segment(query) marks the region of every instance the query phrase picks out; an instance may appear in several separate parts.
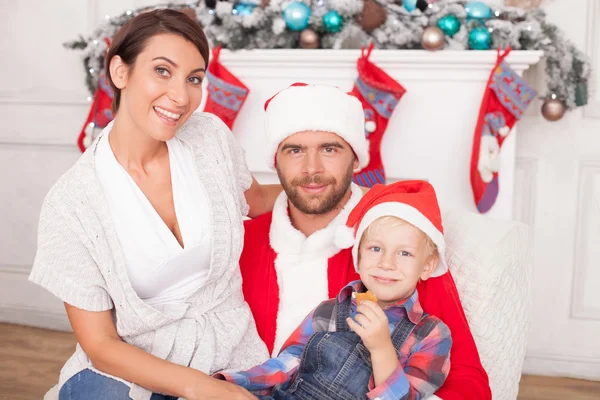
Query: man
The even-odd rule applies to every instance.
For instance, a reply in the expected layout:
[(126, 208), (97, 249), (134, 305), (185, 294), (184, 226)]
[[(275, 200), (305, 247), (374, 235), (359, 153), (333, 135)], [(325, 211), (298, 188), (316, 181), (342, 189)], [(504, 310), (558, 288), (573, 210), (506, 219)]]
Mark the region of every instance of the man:
[[(284, 342), (309, 312), (321, 302), (336, 295), (348, 282), (360, 278), (354, 269), (350, 248), (342, 250), (347, 244), (340, 243), (340, 233), (350, 212), (362, 196), (362, 189), (351, 182), (353, 173), (368, 164), (368, 143), (365, 138), (363, 109), (358, 99), (334, 87), (295, 84), (277, 94), (265, 104), (266, 118), (265, 126), (269, 163), (277, 172), (284, 190), (277, 199), (272, 212), (246, 222), (244, 249), (240, 260), (244, 295), (254, 315), (259, 333), (272, 354), (277, 354)], [(450, 373), (445, 383), (436, 395), (445, 400), (460, 399), (492, 399), (487, 376), (481, 364), (454, 282), (449, 272), (442, 270), (439, 275), (419, 284), (418, 289), (424, 311), (439, 317), (450, 329), (453, 341)]]

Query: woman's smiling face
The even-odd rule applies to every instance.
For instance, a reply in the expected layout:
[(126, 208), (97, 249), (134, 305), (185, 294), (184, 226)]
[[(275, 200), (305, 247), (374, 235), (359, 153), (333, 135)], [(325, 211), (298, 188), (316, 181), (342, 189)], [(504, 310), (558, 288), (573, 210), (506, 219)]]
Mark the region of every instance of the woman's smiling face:
[(127, 119), (135, 126), (156, 140), (165, 141), (170, 140), (199, 106), (202, 99), (202, 81), (205, 77), (206, 63), (195, 45), (179, 35), (166, 33), (151, 37), (137, 57), (133, 65), (125, 65), (118, 55), (111, 60), (111, 75), (116, 87), (121, 88), (121, 99), (118, 112), (119, 117)]

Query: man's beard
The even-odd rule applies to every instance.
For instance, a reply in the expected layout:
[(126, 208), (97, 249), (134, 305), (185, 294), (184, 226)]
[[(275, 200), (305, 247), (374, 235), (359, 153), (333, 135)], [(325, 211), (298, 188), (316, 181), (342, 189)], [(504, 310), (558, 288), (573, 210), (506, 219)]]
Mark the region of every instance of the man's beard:
[[(327, 214), (338, 206), (350, 187), (353, 175), (353, 166), (351, 163), (340, 184), (337, 181), (334, 177), (327, 177), (320, 175), (307, 176), (299, 178), (295, 178), (288, 182), (278, 168), (276, 168), (279, 179), (286, 194), (290, 202), (300, 211), (305, 214), (316, 215)], [(311, 184), (324, 185), (330, 185), (334, 191), (315, 205), (311, 205), (311, 200), (318, 198), (318, 195), (309, 195), (308, 198), (302, 196), (299, 191), (299, 187)]]

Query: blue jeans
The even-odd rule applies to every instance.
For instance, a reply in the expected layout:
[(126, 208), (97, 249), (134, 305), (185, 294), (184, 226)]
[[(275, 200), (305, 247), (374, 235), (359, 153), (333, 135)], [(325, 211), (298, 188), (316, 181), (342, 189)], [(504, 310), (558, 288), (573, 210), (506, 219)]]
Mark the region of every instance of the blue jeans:
[[(368, 391), (368, 385), (373, 371), (371, 361), (370, 352), (364, 345), (359, 336), (350, 329), (346, 321), (347, 317), (351, 315), (351, 299), (349, 295), (345, 302), (337, 303), (336, 332), (318, 332), (311, 337), (305, 347), (300, 364), (293, 383), (288, 387), (276, 387), (271, 396), (259, 396), (259, 400), (364, 400)], [(406, 316), (396, 326), (390, 336), (395, 349), (400, 349), (413, 330), (415, 326)]]
[[(89, 369), (85, 369), (72, 377), (63, 385), (59, 393), (59, 400), (130, 400), (129, 394), (130, 388), (125, 384), (119, 381), (97, 373)], [(156, 393), (152, 395), (151, 400), (176, 400), (177, 397), (161, 395)]]

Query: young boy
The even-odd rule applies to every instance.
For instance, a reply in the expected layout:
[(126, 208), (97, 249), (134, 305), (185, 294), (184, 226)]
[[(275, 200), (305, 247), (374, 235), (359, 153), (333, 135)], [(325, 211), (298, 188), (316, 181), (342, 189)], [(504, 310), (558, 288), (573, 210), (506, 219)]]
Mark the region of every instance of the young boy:
[[(312, 311), (286, 342), (279, 356), (244, 372), (220, 373), (215, 376), (237, 384), (255, 393), (267, 394), (260, 399), (371, 399), (388, 400), (425, 398), (434, 393), (443, 383), (450, 369), (451, 336), (447, 326), (436, 317), (425, 314), (420, 306), (415, 288), (419, 280), (426, 280), (435, 272), (445, 271), (447, 267), (444, 258), (445, 245), (439, 208), (433, 187), (425, 181), (405, 181), (385, 186), (376, 184), (361, 200), (349, 216), (346, 226), (336, 233), (336, 244), (343, 249), (352, 246), (353, 258), (361, 280), (352, 282), (342, 289), (337, 298), (325, 301)], [(357, 294), (367, 290), (376, 296), (376, 302), (364, 300), (357, 304)]]

